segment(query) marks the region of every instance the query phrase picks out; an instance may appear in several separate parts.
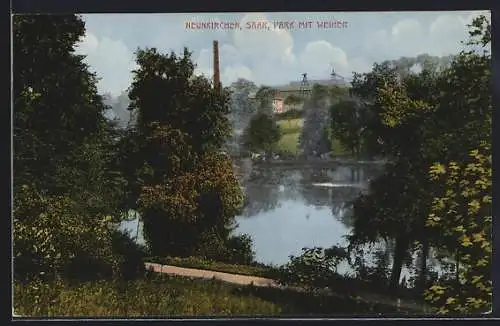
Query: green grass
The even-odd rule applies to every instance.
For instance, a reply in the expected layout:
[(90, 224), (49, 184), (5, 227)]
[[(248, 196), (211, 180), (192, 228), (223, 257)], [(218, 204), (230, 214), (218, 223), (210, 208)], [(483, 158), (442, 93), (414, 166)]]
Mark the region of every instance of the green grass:
[(304, 120), (303, 118), (296, 118), (294, 119), (287, 119), (278, 121), (281, 133), (281, 137), (277, 144), (278, 152), (296, 155), (298, 151), (299, 139), (301, 132)]
[(268, 278), (275, 278), (277, 271), (276, 267), (268, 266), (261, 264), (245, 265), (233, 264), (209, 260), (197, 257), (189, 257), (185, 258), (173, 257), (163, 257), (159, 258), (155, 257), (150, 257), (145, 259), (145, 261), (167, 265), (182, 267), (199, 269), (243, 275), (256, 276)]
[(398, 312), (394, 305), (380, 302), (368, 302), (356, 296), (340, 294), (332, 295), (318, 294), (273, 288), (263, 288), (235, 285), (214, 280), (198, 279), (160, 275), (151, 275), (140, 280), (125, 282), (100, 281), (88, 283), (51, 282), (35, 290), (33, 286), (14, 283), (14, 311), (16, 315), (24, 316), (65, 317), (102, 316), (113, 317), (170, 316), (258, 316), (325, 314), (336, 315), (369, 314), (384, 313), (405, 314), (405, 310)]
[(281, 312), (280, 307), (276, 304), (251, 295), (243, 297), (236, 294), (235, 287), (229, 284), (213, 280), (193, 280), (181, 277), (171, 277), (163, 275), (154, 275), (149, 278), (127, 282), (119, 282), (104, 281), (89, 283), (72, 284), (64, 283), (50, 283), (36, 300), (37, 294), (30, 286), (16, 284), (14, 290), (14, 302), (15, 314), (23, 316), (45, 316), (49, 317), (78, 316), (108, 316), (123, 317), (146, 316), (199, 316), (222, 315), (275, 315)]
[(294, 155), (298, 153), (298, 149), (299, 139), (300, 133), (292, 133), (288, 134), (282, 135), (281, 139), (278, 142), (278, 151), (281, 153), (293, 154)]
[(295, 133), (300, 133), (300, 132), (302, 128), (304, 119), (300, 118), (295, 118), (297, 119), (291, 119), (281, 120), (277, 122), (280, 128), (282, 135), (286, 134)]

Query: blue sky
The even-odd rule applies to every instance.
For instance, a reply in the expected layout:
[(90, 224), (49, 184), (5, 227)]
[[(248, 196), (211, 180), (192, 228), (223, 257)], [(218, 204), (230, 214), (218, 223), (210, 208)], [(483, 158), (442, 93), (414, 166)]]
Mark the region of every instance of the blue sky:
[[(311, 79), (327, 79), (333, 66), (340, 75), (348, 77), (353, 72), (367, 72), (373, 63), (404, 56), (411, 57), (424, 53), (440, 56), (456, 53), (462, 48), (460, 42), (467, 38), (466, 24), (470, 23), (473, 17), (487, 12), (467, 12), (451, 11), (447, 12), (396, 12), (378, 13), (374, 12), (356, 13), (252, 13), (174, 14), (95, 14), (83, 15), (88, 31), (77, 48), (78, 53), (87, 55), (86, 61), (101, 79), (98, 86), (100, 91), (118, 95), (131, 84), (131, 70), (135, 69), (134, 52), (138, 47), (155, 47), (162, 51), (180, 52), (186, 45), (193, 53), (193, 58), (198, 65), (197, 72), (212, 76), (212, 40), (219, 40), (221, 77), (223, 84), (227, 85), (238, 78), (248, 78), (259, 84), (276, 85), (300, 80), (302, 72), (307, 72)], [(311, 29), (293, 29), (289, 30), (274, 28), (267, 30), (186, 30), (185, 21), (239, 21), (241, 26), (250, 21), (267, 21), (271, 23), (278, 21), (314, 21)], [(320, 29), (315, 26), (317, 21), (331, 21), (335, 20), (347, 21), (347, 26), (343, 28)]]

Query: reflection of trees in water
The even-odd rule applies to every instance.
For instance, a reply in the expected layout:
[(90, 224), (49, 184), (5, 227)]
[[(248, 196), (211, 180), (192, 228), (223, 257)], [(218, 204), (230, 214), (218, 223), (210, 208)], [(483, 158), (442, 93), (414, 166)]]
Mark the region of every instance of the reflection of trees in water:
[[(247, 199), (247, 204), (243, 215), (249, 217), (275, 209), (285, 200), (302, 200), (307, 205), (318, 207), (331, 207), (333, 215), (347, 226), (351, 224), (350, 202), (356, 198), (362, 189), (357, 184), (374, 173), (372, 171), (366, 172), (363, 167), (338, 167), (333, 169), (306, 168), (302, 169), (258, 168), (253, 169), (244, 183)], [(314, 185), (324, 183), (346, 184), (346, 187), (325, 187)], [(356, 184), (354, 188), (352, 184)]]
[(245, 185), (245, 189), (247, 200), (247, 204), (244, 211), (244, 216), (249, 217), (272, 210), (278, 207), (283, 200), (292, 200), (297, 199), (301, 196), (298, 190), (298, 182), (300, 179), (300, 171), (296, 170), (262, 169), (254, 169), (248, 179)]

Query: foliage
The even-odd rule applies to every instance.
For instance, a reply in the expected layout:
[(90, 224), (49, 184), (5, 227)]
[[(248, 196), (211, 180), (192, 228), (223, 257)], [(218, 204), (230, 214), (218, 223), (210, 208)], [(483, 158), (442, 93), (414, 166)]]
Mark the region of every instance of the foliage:
[(256, 114), (257, 110), (257, 106), (254, 100), (249, 97), (251, 93), (257, 90), (257, 86), (252, 82), (245, 79), (240, 78), (231, 84), (230, 88), (231, 92), (230, 99), (231, 112), (229, 116), (235, 129), (242, 129), (247, 126), (252, 116)]
[(15, 277), (20, 279), (82, 276), (86, 278), (104, 277), (120, 273), (117, 264), (118, 257), (111, 246), (112, 232), (111, 222), (121, 221), (119, 206), (123, 192), (124, 181), (115, 165), (116, 154), (114, 150), (119, 133), (114, 125), (103, 116), (107, 108), (102, 102), (102, 97), (97, 94), (97, 79), (84, 62), (84, 56), (76, 55), (73, 50), (79, 40), (86, 33), (83, 21), (77, 15), (16, 15), (13, 19), (15, 65), (13, 73), (14, 101), (14, 247)]
[(332, 280), (337, 274), (337, 266), (343, 261), (348, 260), (348, 253), (340, 247), (335, 246), (326, 250), (318, 247), (310, 248), (303, 248), (300, 257), (290, 256), (290, 262), (283, 266), (281, 270), (281, 274), (279, 278), (279, 283), (290, 285), (302, 285), (312, 289), (322, 288), (327, 287)]
[(259, 114), (263, 114), (272, 115), (273, 113), (273, 108), (272, 104), (276, 91), (276, 90), (270, 87), (266, 86), (261, 86), (258, 90), (256, 94), (257, 108), (257, 113)]
[(303, 102), (303, 99), (299, 96), (295, 94), (289, 94), (284, 100), (284, 104), (287, 105), (294, 105), (299, 104)]
[(455, 243), (446, 242), (442, 244), (449, 252), (457, 251), (460, 258), (460, 267), (458, 284), (446, 282), (434, 284), (427, 292), (426, 298), (440, 307), (439, 313), (467, 313), (484, 312), (491, 309), (492, 291), (491, 266), (492, 244), (491, 236), (492, 214), (492, 179), (491, 150), (489, 146), (485, 146), (477, 150), (471, 151), (469, 161), (461, 163), (451, 162), (444, 166), (440, 164), (435, 164), (430, 171), (430, 176), (441, 187), (441, 195), (435, 198), (433, 206), (427, 222), (430, 227), (441, 231), (443, 237), (455, 239)]
[(74, 46), (85, 33), (84, 23), (77, 15), (15, 15), (13, 19), (13, 55), (16, 59), (13, 72), (13, 92), (14, 105), (13, 112), (14, 172), (14, 183), (19, 185), (31, 183), (52, 193), (60, 194), (68, 190), (68, 185), (60, 184), (67, 181), (64, 176), (59, 177), (57, 171), (62, 166), (67, 165), (67, 158), (72, 156), (75, 149), (88, 142), (88, 138), (100, 134), (106, 127), (106, 120), (103, 114), (106, 108), (102, 103), (96, 88), (96, 77), (88, 71), (87, 66), (83, 61), (84, 57), (74, 54)]
[(133, 80), (129, 94), (131, 100), (130, 109), (138, 111), (138, 127), (147, 136), (151, 134), (152, 123), (157, 123), (161, 126), (168, 125), (171, 129), (180, 131), (189, 136), (188, 143), (196, 154), (219, 149), (231, 134), (231, 128), (227, 115), (230, 111), (228, 89), (218, 90), (213, 88), (209, 80), (202, 76), (194, 75), (194, 65), (191, 58), (191, 53), (185, 48), (182, 57), (172, 53), (166, 56), (160, 53), (154, 48), (149, 49), (139, 49), (136, 54), (136, 61), (139, 68), (133, 72)]
[(125, 157), (121, 163), (130, 183), (127, 192), (128, 208), (137, 208), (143, 218), (145, 237), (154, 255), (190, 255), (196, 252), (212, 257), (222, 255), (226, 239), (229, 235), (234, 217), (241, 208), (243, 198), (239, 184), (233, 173), (231, 160), (218, 152), (231, 135), (231, 125), (227, 116), (230, 112), (229, 90), (213, 88), (209, 80), (195, 75), (190, 53), (186, 48), (181, 57), (174, 53), (163, 55), (153, 48), (137, 51), (137, 63), (139, 67), (134, 73), (134, 78), (129, 94), (131, 101), (130, 109), (137, 113), (137, 126), (129, 130), (121, 145)]
[[(96, 216), (92, 217), (79, 214), (78, 203), (64, 196), (48, 196), (25, 184), (17, 194), (14, 203), (14, 270), (16, 279), (49, 278), (49, 279), (62, 276), (71, 276), (71, 270), (78, 268), (85, 272), (86, 277), (91, 278), (99, 276), (108, 277), (112, 275), (115, 259), (111, 245), (111, 233), (109, 227), (111, 220), (110, 216)], [(88, 261), (82, 261), (80, 257), (89, 257)], [(103, 268), (102, 264), (106, 264), (110, 268)]]
[(357, 155), (361, 154), (362, 142), (362, 133), (364, 129), (364, 117), (362, 116), (363, 110), (360, 110), (357, 102), (353, 100), (341, 100), (330, 108), (330, 118), (331, 124), (330, 128), (332, 135), (335, 139), (338, 139), (343, 146), (350, 149)]
[(240, 235), (230, 236), (226, 242), (226, 246), (228, 253), (227, 257), (224, 260), (228, 262), (239, 264), (247, 265), (253, 262), (255, 257), (255, 253), (253, 250), (253, 242), (251, 237), (247, 234), (242, 234)]
[(143, 248), (136, 243), (126, 232), (115, 230), (112, 234), (112, 245), (114, 254), (119, 257), (119, 266), (118, 266), (120, 278), (124, 280), (130, 280), (142, 277), (145, 273), (144, 257), (146, 253)]
[[(491, 95), (489, 90), (491, 77), (490, 59), (488, 51), (481, 53), (476, 50), (463, 51), (452, 59), (445, 69), (435, 70), (424, 69), (418, 73), (402, 74), (390, 63), (375, 65), (371, 73), (355, 76), (352, 93), (358, 97), (366, 113), (362, 140), (365, 147), (372, 155), (386, 156), (392, 160), (381, 177), (370, 184), (370, 192), (360, 197), (354, 204), (355, 226), (352, 241), (373, 242), (381, 238), (396, 238), (391, 279), (392, 286), (398, 284), (402, 264), (409, 251), (421, 250), (420, 284), (425, 284), (428, 252), (431, 246), (453, 246), (453, 238), (443, 237), (446, 229), (425, 227), (426, 219), (431, 213), (433, 200), (436, 195), (441, 196), (442, 184), (430, 181), (426, 176), (429, 167), (435, 162), (455, 162), (459, 165), (468, 160), (467, 153), (491, 140)], [(480, 18), (472, 24), (484, 31), (474, 35), (480, 39), (475, 44), (483, 44), (482, 37), (487, 29), (484, 18)], [(450, 213), (447, 218), (451, 220), (458, 213)], [(455, 255), (451, 249), (448, 255)]]
[[(220, 256), (224, 248), (225, 240), (229, 235), (234, 217), (242, 210), (243, 197), (238, 180), (234, 177), (231, 159), (221, 154), (207, 154), (198, 161), (194, 170), (170, 179), (167, 183), (143, 187), (139, 200), (144, 223), (145, 239), (149, 244), (153, 254), (163, 256), (170, 254), (184, 256), (194, 254), (193, 250), (205, 250), (204, 255)], [(210, 237), (211, 245), (203, 241), (208, 241)], [(206, 252), (206, 250), (215, 250), (215, 252)]]
[(300, 137), (300, 149), (303, 154), (308, 155), (316, 155), (328, 152), (331, 150), (331, 145), (330, 141), (323, 132), (329, 123), (328, 108), (331, 103), (335, 103), (346, 95), (346, 89), (344, 88), (335, 86), (329, 87), (322, 85), (315, 84), (312, 89), (311, 97), (306, 102), (304, 106), (304, 122)]
[(247, 129), (245, 131), (246, 147), (253, 152), (257, 152), (261, 151), (266, 152), (271, 152), (275, 147), (281, 136), (279, 127), (276, 123), (271, 117), (266, 114), (258, 114), (252, 118)]

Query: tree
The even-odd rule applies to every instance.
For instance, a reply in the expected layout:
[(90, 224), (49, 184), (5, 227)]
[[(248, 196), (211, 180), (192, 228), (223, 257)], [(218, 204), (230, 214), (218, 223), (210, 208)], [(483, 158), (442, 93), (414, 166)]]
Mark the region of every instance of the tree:
[[(492, 97), (489, 88), (491, 81), (490, 53), (487, 49), (491, 40), (491, 25), (485, 16), (479, 16), (469, 26), (470, 41), (466, 44), (474, 46), (472, 50), (462, 52), (456, 59), (442, 81), (449, 93), (445, 95), (445, 106), (452, 105), (465, 120), (454, 135), (446, 135), (448, 153), (442, 161), (446, 164), (436, 163), (431, 167), (430, 176), (436, 187), (435, 197), (427, 222), (428, 227), (442, 234), (439, 245), (456, 257), (456, 278), (451, 280), (441, 280), (429, 288), (425, 298), (438, 307), (440, 313), (473, 313), (491, 310), (492, 285), (491, 274), (492, 181), (491, 140)], [(455, 126), (461, 122), (457, 118), (447, 119), (445, 123)], [(459, 92), (455, 87), (461, 87)]]
[(257, 111), (257, 106), (254, 100), (250, 98), (251, 92), (257, 91), (257, 87), (253, 82), (240, 78), (230, 86), (231, 94), (230, 102), (231, 110), (230, 117), (234, 131), (234, 134), (232, 140), (233, 144), (237, 144), (239, 146), (241, 139), (241, 131), (247, 126), (251, 118)]
[(252, 81), (242, 78), (238, 78), (236, 81), (231, 84), (230, 88), (234, 90), (246, 92), (250, 93), (248, 92), (254, 91), (258, 89), (257, 85)]
[(339, 140), (344, 147), (351, 149), (353, 156), (357, 157), (361, 154), (362, 138), (362, 134), (365, 122), (361, 114), (364, 112), (357, 102), (352, 99), (350, 100), (343, 100), (337, 103), (330, 108), (330, 118), (331, 124), (330, 129), (334, 137)]
[(107, 120), (104, 114), (107, 109), (97, 91), (96, 85), (97, 79), (83, 62), (84, 57), (74, 54), (74, 47), (85, 32), (84, 22), (76, 15), (26, 15), (13, 17), (14, 67), (14, 127), (14, 258), (16, 278), (39, 277), (43, 273), (52, 277), (68, 274), (71, 268), (78, 269), (88, 277), (93, 277), (100, 270), (91, 270), (91, 265), (110, 265), (116, 257), (112, 257), (112, 228), (109, 223), (121, 221), (118, 205), (122, 196), (123, 180), (114, 165), (116, 140), (119, 136), (114, 125)]
[(453, 161), (462, 162), (467, 159), (468, 151), (475, 149), (491, 137), (491, 96), (488, 91), (491, 74), (488, 55), (465, 51), (455, 57), (448, 68), (437, 72), (424, 70), (417, 74), (399, 77), (392, 67), (375, 65), (373, 72), (364, 76), (364, 83), (358, 77), (353, 84), (355, 91), (369, 108), (372, 114), (367, 124), (366, 141), (370, 150), (387, 155), (394, 161), (387, 166), (385, 174), (371, 184), (371, 193), (360, 198), (355, 205), (355, 219), (354, 238), (363, 238), (367, 241), (373, 241), (378, 237), (396, 237), (396, 244), (392, 275), (392, 285), (397, 284), (405, 251), (409, 250), (415, 241), (421, 245), (422, 255), (420, 271), (421, 287), (424, 282), (427, 254), (430, 245), (442, 245), (443, 238), (438, 231), (426, 228), (425, 223), (430, 212), (434, 196), (440, 193), (439, 189), (426, 178), (428, 168), (436, 161)]
[(83, 61), (83, 56), (74, 55), (74, 46), (84, 34), (85, 30), (83, 21), (78, 16), (16, 15), (13, 20), (13, 55), (15, 59), (13, 87), (14, 91), (14, 166), (14, 184), (33, 182), (47, 190), (61, 193), (62, 189), (56, 189), (59, 180), (54, 180), (55, 172), (61, 164), (60, 159), (68, 156), (70, 152), (87, 141), (89, 136), (95, 135), (105, 128), (106, 120), (103, 113), (106, 108), (101, 102), (101, 98), (97, 93), (95, 76), (90, 73)]
[(226, 142), (232, 131), (228, 117), (229, 111), (229, 93), (227, 89), (217, 89), (204, 77), (195, 75), (190, 53), (186, 48), (181, 57), (173, 53), (165, 55), (154, 49), (137, 50), (137, 63), (139, 67), (134, 73), (134, 78), (129, 94), (132, 109), (137, 115), (137, 125), (129, 129), (127, 137), (122, 144), (122, 151), (131, 151), (121, 163), (129, 179), (127, 207), (139, 210), (143, 219), (145, 237), (154, 256), (175, 255), (186, 256), (195, 254), (199, 248), (211, 249), (210, 245), (218, 246), (218, 256), (223, 248), (219, 246), (227, 240), (231, 222), (242, 203), (241, 189), (233, 173), (231, 160), (217, 153)]
[(246, 147), (250, 150), (255, 152), (262, 151), (268, 153), (272, 151), (275, 147), (276, 143), (280, 140), (281, 135), (279, 127), (274, 120), (265, 114), (258, 114), (251, 120), (249, 125), (245, 133)]
[(231, 135), (231, 126), (227, 116), (230, 112), (228, 91), (224, 88), (219, 95), (208, 80), (202, 76), (194, 76), (194, 65), (191, 58), (191, 53), (185, 48), (183, 55), (179, 57), (174, 53), (163, 55), (153, 49), (138, 50), (136, 54), (139, 68), (133, 72), (134, 78), (129, 94), (131, 102), (130, 107), (132, 111), (137, 111), (138, 117), (138, 127), (146, 133), (150, 134), (151, 123), (167, 124), (174, 129), (180, 130), (189, 135), (189, 142), (197, 154), (219, 149)]
[(284, 103), (284, 104), (289, 105), (295, 105), (299, 104), (303, 102), (303, 99), (299, 96), (295, 94), (291, 94), (285, 98)]
[(259, 113), (271, 115), (273, 114), (273, 107), (272, 103), (276, 92), (273, 88), (266, 86), (261, 86), (258, 90), (256, 94), (257, 108), (257, 112)]
[(454, 252), (458, 260), (458, 279), (453, 280), (443, 280), (431, 286), (426, 293), (426, 299), (439, 307), (439, 313), (470, 313), (485, 312), (491, 310), (492, 291), (491, 268), (492, 245), (491, 238), (492, 214), (492, 181), (491, 148), (485, 144), (479, 149), (471, 151), (469, 159), (464, 163), (451, 162), (446, 165), (435, 164), (430, 171), (431, 178), (441, 189), (441, 195), (435, 198), (427, 223), (430, 228), (437, 229), (445, 237), (456, 241), (441, 243), (450, 252)]

